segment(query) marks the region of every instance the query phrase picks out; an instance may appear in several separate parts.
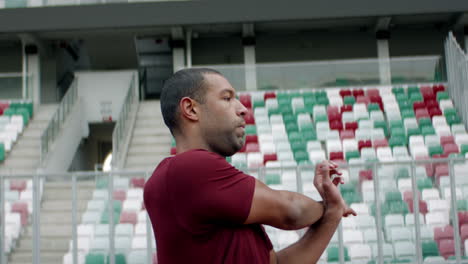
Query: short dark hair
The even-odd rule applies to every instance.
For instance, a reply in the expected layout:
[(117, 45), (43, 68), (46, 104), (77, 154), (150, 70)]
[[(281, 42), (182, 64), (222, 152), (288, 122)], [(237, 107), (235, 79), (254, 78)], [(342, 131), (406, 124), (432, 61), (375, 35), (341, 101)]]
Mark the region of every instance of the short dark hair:
[(165, 82), (162, 89), (160, 101), (161, 110), (165, 124), (170, 130), (173, 135), (175, 130), (178, 129), (178, 125), (179, 102), (184, 97), (189, 97), (203, 104), (205, 100), (206, 87), (204, 81), (205, 81), (204, 74), (217, 74), (222, 76), (222, 74), (215, 70), (207, 68), (191, 68), (180, 70), (175, 73), (168, 79)]

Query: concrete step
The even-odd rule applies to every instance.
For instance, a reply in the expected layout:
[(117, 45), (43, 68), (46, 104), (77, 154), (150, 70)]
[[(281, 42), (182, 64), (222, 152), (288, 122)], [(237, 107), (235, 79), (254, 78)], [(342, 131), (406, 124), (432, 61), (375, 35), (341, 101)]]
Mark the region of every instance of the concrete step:
[[(40, 257), (41, 263), (46, 264), (62, 264), (63, 262), (63, 255), (64, 255), (61, 251), (59, 252), (55, 252), (47, 250), (48, 251), (41, 252), (41, 256)], [(14, 254), (13, 254), (12, 258), (9, 264), (28, 264), (32, 263), (32, 252), (18, 252)]]
[[(71, 199), (69, 200), (62, 200), (60, 201), (54, 200), (55, 201), (49, 200), (43, 202), (41, 212), (67, 212), (72, 210), (72, 201)], [(77, 212), (84, 212), (86, 209), (88, 200), (77, 200)]]
[(22, 146), (16, 146), (15, 149), (14, 147), (8, 157), (9, 159), (20, 158), (24, 158), (40, 160), (40, 154), (39, 149), (35, 148), (28, 147)]
[[(130, 148), (128, 152), (128, 156), (142, 155), (155, 156), (160, 156), (169, 155), (169, 145), (164, 144), (166, 145), (135, 145), (131, 147)], [(163, 149), (160, 148), (164, 147), (163, 148)]]
[[(69, 238), (59, 238), (55, 237), (53, 238), (41, 237), (40, 240), (40, 247), (41, 251), (45, 250), (57, 252), (57, 253), (62, 252), (63, 255), (68, 250), (69, 246)], [(32, 238), (23, 238), (25, 239), (20, 239), (19, 246), (19, 247), (15, 249), (15, 253), (18, 252), (27, 252), (31, 253), (33, 248)], [(11, 257), (14, 258), (14, 256)]]
[[(48, 189), (44, 188), (43, 200), (51, 199), (54, 200), (65, 200), (72, 199), (72, 195), (71, 190), (66, 190), (68, 189), (62, 190), (58, 190), (58, 189), (52, 192)], [(92, 191), (87, 191), (85, 192), (77, 192), (77, 199), (80, 200), (88, 200), (92, 198)]]
[[(41, 222), (40, 231), (40, 233), (41, 237), (54, 238), (62, 238), (71, 239), (72, 233), (72, 226), (67, 224), (61, 223), (53, 223), (55, 224), (49, 223), (45, 223)], [(33, 231), (32, 226), (28, 226), (22, 235), (22, 238), (27, 239), (32, 239), (33, 235)]]
[(11, 168), (11, 169), (22, 168), (29, 168), (27, 169), (36, 168), (39, 164), (39, 160), (35, 158), (21, 157), (15, 157), (13, 158), (7, 158), (4, 162), (4, 167), (8, 169)]
[(38, 139), (42, 136), (43, 130), (41, 129), (30, 129), (32, 130), (26, 129), (28, 130), (24, 131), (22, 136), (24, 137), (31, 138), (38, 138)]
[(171, 138), (171, 135), (168, 129), (165, 127), (151, 128), (145, 127), (139, 128), (141, 127), (136, 127), (133, 132), (133, 136), (155, 136)]
[(49, 123), (47, 120), (34, 120), (29, 124), (28, 124), (27, 128), (29, 129), (40, 130), (44, 131), (47, 127)]
[[(54, 181), (50, 180), (46, 182), (45, 182), (44, 186), (47, 188), (55, 188), (59, 189), (68, 188), (71, 190), (72, 186), (72, 182), (71, 181), (59, 180)], [(87, 180), (83, 181), (77, 181), (77, 186), (79, 190), (84, 189), (89, 189), (93, 190), (95, 187), (95, 181), (93, 180)]]
[(18, 141), (16, 142), (15, 147), (15, 148), (24, 147), (30, 148), (34, 148), (38, 149), (40, 147), (40, 143), (41, 143), (40, 139), (36, 138), (28, 138), (23, 137)]
[(141, 128), (145, 127), (154, 128), (164, 128), (168, 130), (161, 116), (161, 119), (142, 119), (144, 118), (138, 119), (135, 123), (135, 128)]
[[(131, 142), (130, 147), (133, 145), (158, 145), (163, 140), (161, 136), (136, 136), (134, 135)], [(164, 139), (164, 142), (167, 142), (164, 147), (167, 146), (167, 150), (169, 153), (170, 147), (170, 140)]]

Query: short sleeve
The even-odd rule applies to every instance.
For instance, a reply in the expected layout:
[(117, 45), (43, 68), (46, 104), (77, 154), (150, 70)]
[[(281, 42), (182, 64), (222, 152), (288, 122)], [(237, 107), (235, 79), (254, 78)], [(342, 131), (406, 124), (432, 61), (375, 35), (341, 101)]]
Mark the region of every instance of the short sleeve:
[(205, 150), (195, 150), (180, 154), (172, 160), (168, 173), (169, 178), (168, 188), (178, 222), (187, 229), (192, 230), (198, 230), (200, 226), (219, 225), (232, 225), (243, 224), (247, 218), (250, 211), (252, 201), (255, 187), (255, 178), (245, 174), (232, 166), (222, 157), (214, 153), (209, 152)]

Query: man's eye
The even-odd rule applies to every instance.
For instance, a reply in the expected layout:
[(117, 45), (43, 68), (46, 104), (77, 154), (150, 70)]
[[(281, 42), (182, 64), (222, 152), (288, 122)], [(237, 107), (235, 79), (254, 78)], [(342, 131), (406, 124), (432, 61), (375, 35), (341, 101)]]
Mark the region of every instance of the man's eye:
[(231, 100), (231, 97), (227, 97), (223, 98), (224, 100), (229, 101)]

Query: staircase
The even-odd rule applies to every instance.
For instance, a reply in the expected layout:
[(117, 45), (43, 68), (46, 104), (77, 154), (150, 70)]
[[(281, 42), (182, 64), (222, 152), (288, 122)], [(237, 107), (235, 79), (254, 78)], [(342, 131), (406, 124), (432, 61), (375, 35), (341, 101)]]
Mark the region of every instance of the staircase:
[[(72, 191), (71, 182), (47, 180), (44, 184), (44, 189), (41, 208), (40, 219), (40, 263), (49, 264), (62, 264), (64, 255), (68, 252), (69, 246), (69, 242), (72, 238)], [(21, 236), (18, 245), (10, 256), (8, 264), (28, 264), (32, 263), (33, 239), (33, 231), (30, 224)], [(82, 213), (86, 210), (87, 201), (91, 199), (95, 185), (95, 181), (77, 181), (77, 223), (80, 223)]]
[(171, 139), (171, 135), (169, 130), (164, 123), (160, 108), (160, 100), (153, 100), (151, 101), (144, 101), (140, 102), (132, 137), (130, 143), (124, 168), (130, 170), (140, 170), (153, 171), (159, 163), (162, 160), (170, 155)]
[(38, 110), (35, 112), (33, 117), (23, 131), (23, 133), (19, 136), (10, 153), (6, 157), (5, 161), (0, 167), (0, 173), (34, 173), (40, 164), (40, 153), (41, 135), (46, 128), (50, 120), (58, 107), (58, 104), (46, 104), (40, 106)]

